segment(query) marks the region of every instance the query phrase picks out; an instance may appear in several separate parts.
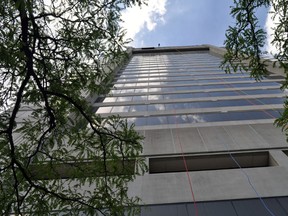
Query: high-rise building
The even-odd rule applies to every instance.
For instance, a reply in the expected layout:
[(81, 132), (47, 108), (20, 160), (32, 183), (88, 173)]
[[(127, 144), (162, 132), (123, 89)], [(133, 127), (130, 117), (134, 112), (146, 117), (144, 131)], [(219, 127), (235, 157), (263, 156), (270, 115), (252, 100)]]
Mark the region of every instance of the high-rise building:
[(224, 49), (208, 45), (203, 46), (167, 47), (132, 49), (130, 60), (120, 71), (116, 78), (114, 87), (102, 103), (94, 103), (98, 113), (104, 117), (113, 114), (117, 114), (135, 124), (137, 130), (145, 136), (143, 156), (147, 158), (149, 172), (139, 177), (129, 185), (129, 194), (141, 197), (143, 204), (141, 215), (222, 216), (276, 215), (281, 216), (288, 215), (288, 150), (285, 135), (273, 125), (275, 118), (279, 117), (282, 109), (285, 93), (279, 89), (284, 77), (280, 69), (269, 67), (271, 75), (258, 82), (245, 73), (226, 74), (219, 66), (223, 56)]

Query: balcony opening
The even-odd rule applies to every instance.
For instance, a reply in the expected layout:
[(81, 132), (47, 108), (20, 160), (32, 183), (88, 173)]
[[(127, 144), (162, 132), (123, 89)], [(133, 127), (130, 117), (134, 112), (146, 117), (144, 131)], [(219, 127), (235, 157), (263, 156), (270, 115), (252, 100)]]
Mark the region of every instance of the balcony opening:
[[(188, 171), (200, 171), (228, 169), (234, 169), (239, 168), (238, 164), (243, 168), (263, 167), (274, 166), (276, 163), (271, 163), (271, 159), (268, 151), (263, 152), (259, 152), (237, 153), (232, 153), (233, 158), (237, 161), (237, 163), (232, 159), (229, 153), (218, 154), (190, 155), (185, 155), (186, 164), (187, 164)], [(168, 156), (166, 157), (161, 157), (149, 158), (149, 173), (153, 174), (160, 173), (178, 172), (182, 172), (186, 171), (183, 161), (183, 156)]]

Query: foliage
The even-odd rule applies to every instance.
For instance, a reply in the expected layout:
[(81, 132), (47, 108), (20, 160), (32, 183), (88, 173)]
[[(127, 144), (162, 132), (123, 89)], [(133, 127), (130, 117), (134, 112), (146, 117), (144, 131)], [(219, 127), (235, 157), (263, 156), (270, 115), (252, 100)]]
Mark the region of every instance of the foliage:
[[(285, 75), (285, 81), (282, 85), (281, 89), (286, 89), (288, 85), (288, 4), (287, 0), (234, 0), (234, 5), (231, 9), (231, 14), (236, 22), (235, 26), (229, 26), (229, 27), (226, 33), (226, 39), (224, 43), (227, 51), (224, 56), (224, 60), (221, 65), (229, 74), (231, 70), (235, 72), (239, 71), (250, 72), (251, 76), (260, 81), (264, 76), (268, 75), (267, 62), (268, 61), (261, 58), (265, 53), (264, 48), (266, 40), (266, 32), (259, 26), (258, 19), (255, 14), (256, 10), (260, 7), (272, 7), (273, 9), (272, 19), (275, 20), (280, 19), (275, 24), (272, 45), (276, 48), (277, 52), (274, 57), (278, 60), (274, 65), (283, 68)], [(281, 127), (288, 137), (288, 102), (286, 101), (284, 105), (284, 110), (281, 117), (275, 121), (276, 125)]]
[[(127, 183), (146, 170), (146, 165), (140, 155), (142, 150), (141, 141), (143, 137), (124, 121), (116, 117), (103, 119), (96, 115), (88, 100), (88, 96), (105, 94), (111, 85), (115, 65), (119, 65), (125, 57), (123, 50), (125, 43), (123, 30), (119, 27), (120, 11), (129, 6), (143, 4), (140, 0), (8, 0), (0, 0), (0, 103), (2, 107), (0, 117), (0, 211), (2, 215), (18, 214), (49, 215), (57, 214), (77, 215), (81, 214), (94, 215), (123, 215), (124, 211), (134, 214), (136, 209), (130, 207), (138, 203), (138, 198), (127, 196)], [(126, 164), (135, 165), (135, 172)]]

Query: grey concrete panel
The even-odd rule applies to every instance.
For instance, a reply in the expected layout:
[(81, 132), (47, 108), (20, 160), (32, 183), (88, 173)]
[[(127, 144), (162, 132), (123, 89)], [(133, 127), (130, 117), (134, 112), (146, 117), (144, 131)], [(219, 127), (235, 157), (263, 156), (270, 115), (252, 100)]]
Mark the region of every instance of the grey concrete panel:
[(270, 155), (269, 158), (269, 162), (271, 166), (286, 166), (287, 168), (288, 164), (288, 158), (286, 154), (281, 150), (271, 150), (269, 151)]
[(191, 192), (189, 188), (189, 184), (186, 173), (182, 172), (183, 173), (173, 173), (159, 174), (147, 175), (143, 176), (142, 195), (141, 197), (143, 202), (146, 204), (161, 204), (177, 202), (184, 202), (191, 201)]
[(270, 147), (288, 147), (288, 144), (287, 144), (285, 135), (282, 133), (280, 128), (276, 128), (273, 124), (256, 124), (250, 126), (268, 143)]
[(232, 149), (236, 148), (235, 147), (235, 143), (234, 143), (232, 138), (227, 134), (223, 127), (202, 127), (204, 128), (199, 128), (199, 131), (204, 141), (204, 144), (208, 150), (209, 151), (213, 151), (226, 150), (227, 148)]
[(187, 153), (194, 152), (202, 152), (207, 151), (207, 148), (206, 148), (200, 135), (197, 128), (181, 128), (177, 129), (172, 129), (172, 132), (176, 150), (177, 153), (181, 153), (181, 151), (179, 143), (181, 144), (183, 152)]
[[(212, 201), (234, 199), (238, 199), (253, 198), (257, 197), (247, 178), (241, 170), (237, 169), (230, 170), (221, 170), (207, 171), (189, 172), (193, 190), (197, 201)], [(138, 185), (141, 187), (141, 196), (140, 196), (145, 204), (160, 204), (180, 202), (191, 202), (192, 198), (187, 175), (184, 171), (177, 173), (148, 174), (143, 176), (142, 185)], [(264, 197), (277, 196), (285, 196), (288, 192), (287, 181), (288, 183), (288, 173), (286, 167), (277, 167), (272, 167), (255, 168), (245, 169), (245, 171), (249, 177), (251, 182), (259, 194)]]
[(165, 154), (174, 153), (175, 151), (175, 147), (173, 142), (172, 135), (170, 129), (164, 129), (162, 130), (153, 130), (145, 131), (144, 150), (144, 155), (150, 155)]
[(226, 131), (237, 145), (237, 149), (250, 149), (261, 148), (265, 148), (269, 147), (269, 144), (251, 128), (250, 129), (249, 125), (236, 125), (232, 126), (228, 126), (224, 127)]

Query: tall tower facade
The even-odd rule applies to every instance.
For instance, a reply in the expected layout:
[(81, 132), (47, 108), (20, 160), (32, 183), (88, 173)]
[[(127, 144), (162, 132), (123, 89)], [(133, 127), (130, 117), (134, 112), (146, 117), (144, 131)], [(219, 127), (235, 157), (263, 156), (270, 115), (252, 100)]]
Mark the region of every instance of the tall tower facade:
[(210, 216), (225, 215), (229, 216), (266, 215), (288, 215), (288, 150), (285, 136), (273, 124), (274, 120), (279, 117), (283, 108), (285, 93), (280, 90), (280, 83), (283, 78), (280, 70), (272, 68), (270, 76), (258, 82), (243, 73), (227, 74), (219, 67), (225, 49), (207, 45), (202, 46), (150, 48), (132, 49), (130, 61), (117, 75), (113, 88), (102, 103), (95, 103), (94, 107), (99, 107), (97, 112), (104, 117), (113, 114), (118, 114), (122, 117), (127, 119), (130, 124), (135, 124), (135, 129), (145, 136), (143, 157), (147, 158), (149, 172), (129, 184), (129, 193), (142, 199), (143, 204), (141, 215), (193, 215)]

